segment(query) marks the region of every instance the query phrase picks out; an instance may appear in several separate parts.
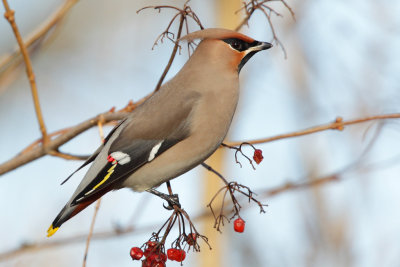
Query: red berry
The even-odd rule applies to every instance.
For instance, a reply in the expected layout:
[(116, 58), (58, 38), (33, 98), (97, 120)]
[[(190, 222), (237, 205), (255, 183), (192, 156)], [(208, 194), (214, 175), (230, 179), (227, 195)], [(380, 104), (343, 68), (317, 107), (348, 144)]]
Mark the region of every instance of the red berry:
[(254, 161), (258, 164), (260, 164), (263, 159), (262, 150), (258, 149), (255, 149), (253, 157)]
[(185, 259), (186, 255), (185, 251), (183, 250), (172, 248), (171, 248), (167, 250), (168, 259), (175, 261), (181, 262)]
[(147, 248), (146, 250), (145, 248), (144, 255), (146, 257), (148, 257), (150, 254), (152, 250), (152, 249)]
[(152, 265), (151, 261), (150, 261), (146, 259), (142, 261), (142, 267), (151, 267)]
[(131, 256), (133, 260), (140, 260), (143, 256), (144, 253), (143, 252), (139, 247), (132, 247), (130, 251), (130, 256)]
[(144, 253), (145, 257), (147, 257), (152, 254), (155, 254), (160, 251), (160, 246), (156, 248), (156, 245), (157, 247), (158, 243), (153, 241), (148, 241), (146, 244), (146, 250), (145, 248)]
[(186, 255), (185, 251), (183, 250), (178, 250), (176, 254), (176, 261), (181, 262), (185, 259)]
[(243, 219), (239, 218), (237, 218), (234, 222), (234, 230), (237, 232), (242, 233), (244, 231), (245, 225), (245, 221)]
[(176, 260), (176, 257), (177, 249), (171, 248), (167, 250), (167, 253), (168, 259), (172, 260)]
[(159, 253), (152, 253), (154, 254), (150, 254), (148, 257), (151, 261), (156, 262), (164, 262), (168, 259), (167, 258), (166, 254), (162, 253), (158, 254)]
[(151, 265), (151, 267), (165, 267), (166, 266), (164, 262), (156, 262), (156, 263)]
[(151, 241), (149, 241), (146, 243), (148, 248), (153, 249), (155, 246), (156, 248), (157, 242)]
[(193, 246), (196, 242), (197, 237), (196, 233), (190, 233), (186, 238), (186, 242), (191, 246)]
[(159, 254), (153, 254), (149, 255), (146, 259), (142, 261), (142, 267), (154, 267), (156, 266), (161, 267), (165, 267), (165, 263), (167, 259), (166, 255), (163, 253)]

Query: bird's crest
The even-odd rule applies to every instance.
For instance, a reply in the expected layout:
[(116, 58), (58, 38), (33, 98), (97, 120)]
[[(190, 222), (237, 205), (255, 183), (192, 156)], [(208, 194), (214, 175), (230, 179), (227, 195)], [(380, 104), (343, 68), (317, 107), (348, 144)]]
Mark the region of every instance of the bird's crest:
[(243, 34), (231, 30), (219, 28), (209, 28), (207, 29), (201, 30), (193, 32), (179, 39), (181, 41), (192, 41), (198, 39), (219, 39), (221, 40), (231, 38), (236, 38), (244, 41), (248, 43), (252, 43), (255, 40)]

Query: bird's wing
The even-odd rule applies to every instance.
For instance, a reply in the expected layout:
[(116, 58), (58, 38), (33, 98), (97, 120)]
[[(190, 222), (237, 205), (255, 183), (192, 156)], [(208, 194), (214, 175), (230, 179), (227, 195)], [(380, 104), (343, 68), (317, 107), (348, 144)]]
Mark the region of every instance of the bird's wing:
[(124, 127), (116, 138), (111, 137), (109, 149), (104, 153), (107, 153), (107, 157), (97, 157), (95, 161), (100, 160), (104, 161), (101, 166), (103, 166), (97, 173), (74, 197), (71, 204), (75, 205), (84, 202), (103, 191), (109, 191), (116, 182), (120, 181), (129, 176), (139, 168), (145, 164), (153, 160), (158, 156), (170, 148), (190, 135), (190, 114), (193, 108), (193, 103), (190, 102), (183, 105), (174, 114), (163, 112), (170, 109), (164, 109), (162, 103), (158, 112), (147, 115), (142, 112), (137, 120), (135, 114), (121, 127)]
[(103, 148), (110, 138), (114, 133), (119, 126), (126, 120), (126, 118), (122, 120), (109, 132), (109, 133), (104, 140), (103, 144), (100, 146), (98, 148), (84, 163), (67, 177), (61, 184), (62, 185), (68, 181), (73, 175), (84, 167), (92, 162), (98, 156), (100, 152)]

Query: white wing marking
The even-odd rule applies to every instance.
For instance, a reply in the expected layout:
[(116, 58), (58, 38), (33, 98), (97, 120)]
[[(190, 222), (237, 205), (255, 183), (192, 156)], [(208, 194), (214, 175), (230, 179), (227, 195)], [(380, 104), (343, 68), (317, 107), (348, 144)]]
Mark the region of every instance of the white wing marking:
[(114, 152), (110, 154), (118, 163), (118, 164), (123, 165), (130, 162), (131, 160), (130, 156), (128, 154), (118, 151), (116, 152)]
[(153, 160), (155, 157), (155, 156), (157, 153), (163, 142), (162, 140), (161, 142), (160, 142), (152, 148), (151, 152), (150, 152), (148, 160), (149, 162)]

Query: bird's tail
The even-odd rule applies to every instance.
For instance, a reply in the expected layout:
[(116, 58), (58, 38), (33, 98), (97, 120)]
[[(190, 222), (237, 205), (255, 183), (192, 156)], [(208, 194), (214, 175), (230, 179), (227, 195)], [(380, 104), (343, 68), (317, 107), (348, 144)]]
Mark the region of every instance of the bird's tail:
[(74, 205), (71, 206), (70, 203), (67, 203), (60, 212), (54, 220), (50, 227), (48, 228), (47, 233), (47, 237), (51, 236), (59, 229), (62, 224), (68, 220), (73, 217), (92, 203), (97, 199), (92, 199), (94, 200), (85, 201), (85, 202)]
[(73, 197), (63, 208), (54, 220), (53, 222), (47, 231), (47, 236), (49, 237), (53, 235), (59, 228), (64, 222), (68, 221), (68, 220), (76, 215), (98, 199), (108, 192), (113, 189), (112, 184), (111, 184), (106, 187), (91, 195), (80, 202), (74, 201)]

